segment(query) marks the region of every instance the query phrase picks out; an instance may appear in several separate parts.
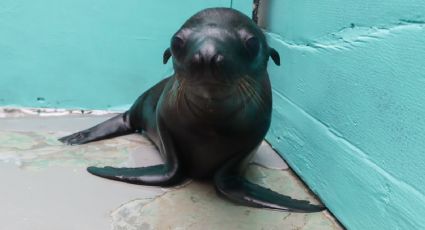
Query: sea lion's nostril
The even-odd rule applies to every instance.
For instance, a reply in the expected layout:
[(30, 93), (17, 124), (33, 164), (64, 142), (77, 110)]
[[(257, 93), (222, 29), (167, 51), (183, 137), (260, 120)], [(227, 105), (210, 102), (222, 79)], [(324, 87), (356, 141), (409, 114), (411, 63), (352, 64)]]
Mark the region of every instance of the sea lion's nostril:
[(224, 56), (221, 54), (215, 52), (205, 52), (199, 51), (194, 54), (191, 60), (191, 64), (195, 66), (200, 66), (209, 65), (213, 67), (216, 67), (220, 65), (224, 62)]
[(218, 66), (222, 64), (224, 60), (224, 56), (220, 54), (215, 54), (211, 60), (211, 64), (215, 66)]
[(202, 66), (208, 65), (212, 67), (218, 67), (223, 64), (224, 60), (224, 56), (220, 54), (215, 54), (211, 55), (210, 53), (206, 54), (200, 53), (202, 52), (198, 52), (194, 54), (191, 60), (191, 63), (194, 67), (199, 66), (199, 67)]
[(193, 65), (198, 65), (202, 64), (203, 60), (202, 55), (201, 56), (200, 52), (198, 52), (194, 54), (191, 61)]

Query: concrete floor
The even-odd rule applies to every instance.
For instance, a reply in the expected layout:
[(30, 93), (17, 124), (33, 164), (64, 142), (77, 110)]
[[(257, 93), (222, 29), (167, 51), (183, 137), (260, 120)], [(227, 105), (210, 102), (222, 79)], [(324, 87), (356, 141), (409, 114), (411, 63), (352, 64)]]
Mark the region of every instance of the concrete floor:
[[(66, 146), (56, 140), (57, 138), (89, 127), (111, 117), (111, 114), (97, 115), (71, 114), (67, 111), (58, 112), (46, 111), (38, 114), (32, 110), (16, 110), (0, 109), (0, 180), (2, 180), (0, 202), (0, 229), (17, 230), (30, 230), (71, 229), (79, 230), (130, 229), (138, 230), (145, 229), (295, 229), (309, 230), (342, 229), (327, 212), (307, 214), (281, 212), (250, 208), (236, 205), (218, 197), (210, 183), (192, 181), (178, 187), (169, 189), (134, 185), (102, 179), (88, 174), (84, 168), (91, 165), (133, 166), (150, 165), (161, 162), (153, 145), (141, 135), (130, 135), (79, 146)], [(246, 176), (253, 181), (295, 198), (309, 200), (318, 203), (286, 165), (267, 144), (263, 143)]]

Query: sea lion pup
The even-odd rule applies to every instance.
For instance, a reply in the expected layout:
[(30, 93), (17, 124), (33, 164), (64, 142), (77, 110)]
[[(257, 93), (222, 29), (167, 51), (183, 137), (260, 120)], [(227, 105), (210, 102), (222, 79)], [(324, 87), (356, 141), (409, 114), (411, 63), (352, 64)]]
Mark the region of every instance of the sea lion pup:
[(188, 178), (205, 178), (212, 177), (218, 193), (233, 201), (246, 206), (303, 212), (313, 212), (323, 210), (322, 206), (311, 204), (307, 201), (296, 200), (250, 182), (242, 177), (247, 163), (265, 137), (270, 125), (272, 106), (271, 86), (266, 68), (269, 57), (280, 66), (280, 58), (278, 53), (267, 45), (264, 34), (250, 18), (235, 10), (227, 8), (210, 8), (199, 12), (187, 20), (171, 39), (170, 48), (166, 49), (163, 56), (164, 65), (172, 57), (174, 74), (158, 83), (140, 96), (128, 111), (91, 128), (59, 139), (66, 144), (81, 144), (136, 132), (144, 132), (155, 145), (164, 161), (164, 164), (146, 167), (130, 168), (98, 167), (89, 167), (88, 171), (93, 174), (102, 177), (134, 184), (161, 186), (173, 186)]

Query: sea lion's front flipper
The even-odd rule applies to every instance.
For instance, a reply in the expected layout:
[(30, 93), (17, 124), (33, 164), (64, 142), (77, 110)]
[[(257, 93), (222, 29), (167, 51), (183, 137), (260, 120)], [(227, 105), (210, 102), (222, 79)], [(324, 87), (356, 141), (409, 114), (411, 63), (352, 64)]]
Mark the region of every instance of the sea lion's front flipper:
[(167, 130), (164, 126), (160, 118), (158, 118), (158, 128), (159, 140), (160, 145), (158, 147), (161, 156), (166, 164), (145, 167), (133, 168), (96, 167), (90, 167), (87, 169), (90, 173), (104, 178), (136, 184), (159, 186), (171, 186), (177, 184), (183, 180), (184, 178), (181, 172), (181, 166), (177, 156), (174, 144)]
[(217, 172), (214, 177), (215, 186), (218, 193), (223, 196), (236, 203), (252, 207), (273, 209), (282, 211), (303, 212), (319, 212), (326, 208), (322, 206), (309, 203), (309, 201), (292, 199), (290, 196), (283, 195), (269, 189), (253, 183), (244, 178), (240, 172), (237, 164), (241, 158), (239, 157), (228, 162), (221, 168)]
[(118, 136), (132, 133), (135, 131), (131, 128), (129, 118), (129, 113), (125, 112), (109, 119), (91, 128), (63, 137), (58, 140), (66, 144), (72, 145), (76, 145), (104, 139)]
[(87, 168), (88, 172), (94, 175), (105, 178), (124, 182), (128, 183), (145, 185), (162, 186), (171, 186), (179, 183), (182, 179), (181, 177), (177, 177), (176, 174), (172, 175), (170, 173), (171, 170), (165, 165), (156, 165), (154, 166), (143, 167), (135, 168), (127, 168), (103, 167), (96, 167), (92, 166)]

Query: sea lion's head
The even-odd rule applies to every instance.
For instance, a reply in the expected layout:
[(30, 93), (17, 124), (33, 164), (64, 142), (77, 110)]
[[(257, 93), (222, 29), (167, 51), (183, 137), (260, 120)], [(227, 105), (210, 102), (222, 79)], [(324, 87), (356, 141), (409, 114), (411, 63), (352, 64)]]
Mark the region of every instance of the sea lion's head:
[[(185, 85), (186, 91), (190, 88), (190, 93), (204, 99), (217, 100), (233, 96), (241, 91), (249, 91), (251, 85), (253, 89), (257, 83), (268, 77), (266, 69), (269, 56), (277, 65), (281, 64), (279, 54), (273, 49), (269, 47), (262, 31), (250, 18), (238, 11), (228, 8), (211, 8), (199, 12), (187, 20), (171, 39), (170, 48), (166, 49), (163, 57), (164, 65), (172, 57), (175, 76), (180, 83)], [(242, 94), (249, 94), (249, 92), (242, 92)]]
[[(174, 70), (178, 74), (193, 76), (193, 73), (214, 75), (218, 80), (226, 80), (225, 77), (230, 78), (243, 74), (253, 75), (265, 71), (268, 60), (270, 56), (278, 66), (280, 62), (279, 54), (267, 45), (264, 35), (260, 28), (248, 17), (238, 11), (228, 8), (211, 8), (199, 12), (187, 20), (179, 30), (172, 36), (170, 47), (164, 53), (164, 62), (165, 64), (172, 55), (173, 59)], [(220, 79), (221, 75), (224, 79)]]

